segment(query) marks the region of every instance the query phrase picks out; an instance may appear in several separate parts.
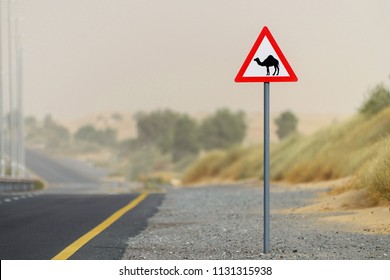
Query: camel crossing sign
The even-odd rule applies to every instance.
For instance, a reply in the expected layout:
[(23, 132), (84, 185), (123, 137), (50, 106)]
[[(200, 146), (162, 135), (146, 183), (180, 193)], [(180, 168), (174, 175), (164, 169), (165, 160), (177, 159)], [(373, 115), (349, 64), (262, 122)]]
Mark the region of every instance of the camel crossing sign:
[(235, 79), (235, 82), (294, 82), (298, 80), (293, 70), (286, 59), (278, 45), (266, 25), (262, 30), (239, 71)]
[(264, 153), (263, 170), (264, 194), (263, 196), (264, 238), (263, 248), (266, 255), (270, 252), (270, 82), (279, 82), (298, 81), (297, 77), (267, 27), (263, 27), (261, 32), (239, 71), (235, 79), (236, 82), (264, 82)]

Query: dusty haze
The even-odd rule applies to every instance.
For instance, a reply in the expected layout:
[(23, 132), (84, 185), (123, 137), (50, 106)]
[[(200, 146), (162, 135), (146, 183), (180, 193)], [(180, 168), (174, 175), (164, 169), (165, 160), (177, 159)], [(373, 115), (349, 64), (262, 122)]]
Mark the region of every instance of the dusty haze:
[(352, 114), (361, 103), (369, 88), (379, 83), (390, 84), (390, 39), (389, 35), (390, 17), (390, 2), (386, 0), (370, 1), (261, 1), (257, 0), (235, 1), (190, 1), (174, 0), (156, 1), (122, 0), (21, 0), (14, 4), (15, 15), (24, 19), (23, 24), (25, 75), (25, 113), (40, 116), (50, 113), (56, 117), (71, 119), (95, 112), (116, 110), (130, 112), (160, 108), (171, 108), (178, 111), (209, 112), (221, 106), (253, 112), (262, 111), (262, 84), (234, 84), (234, 78), (263, 26), (267, 25), (299, 78), (298, 83), (275, 83), (271, 85), (271, 107), (274, 112), (290, 109), (296, 112), (313, 113)]

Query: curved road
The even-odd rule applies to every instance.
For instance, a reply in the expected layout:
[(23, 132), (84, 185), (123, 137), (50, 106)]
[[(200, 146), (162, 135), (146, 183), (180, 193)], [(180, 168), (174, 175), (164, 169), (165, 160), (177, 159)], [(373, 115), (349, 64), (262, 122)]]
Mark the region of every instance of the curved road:
[[(51, 259), (57, 256), (57, 259), (121, 259), (126, 248), (129, 237), (135, 236), (147, 226), (147, 219), (157, 212), (157, 208), (163, 200), (164, 194), (144, 194), (125, 192), (122, 188), (119, 194), (104, 193), (97, 174), (94, 179), (92, 171), (88, 173), (86, 166), (77, 166), (76, 162), (71, 164), (50, 157), (41, 152), (29, 151), (27, 155), (27, 161), (29, 168), (49, 183), (49, 188), (43, 191), (28, 193), (0, 193), (0, 259)], [(65, 250), (72, 253), (65, 255), (57, 255)], [(95, 233), (91, 235), (92, 228)]]

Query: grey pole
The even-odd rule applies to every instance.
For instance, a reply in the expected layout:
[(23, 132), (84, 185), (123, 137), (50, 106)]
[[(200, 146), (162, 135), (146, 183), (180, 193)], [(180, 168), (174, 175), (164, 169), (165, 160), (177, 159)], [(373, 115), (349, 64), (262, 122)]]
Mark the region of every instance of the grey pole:
[(17, 137), (18, 141), (17, 154), (18, 170), (17, 168), (18, 174), (17, 172), (18, 177), (24, 177), (25, 164), (24, 161), (24, 141), (23, 118), (23, 106), (22, 102), (23, 98), (23, 75), (22, 64), (23, 66), (22, 57), (22, 44), (20, 28), (20, 19), (15, 20), (15, 32), (16, 38), (15, 36), (16, 41), (15, 45), (16, 53), (16, 82), (17, 104)]
[(5, 176), (5, 166), (4, 141), (5, 135), (4, 136), (3, 116), (4, 118), (3, 109), (3, 79), (2, 64), (3, 64), (2, 47), (2, 1), (0, 0), (0, 176), (3, 177)]
[(265, 255), (270, 252), (269, 243), (270, 233), (269, 235), (270, 227), (270, 153), (270, 142), (270, 94), (269, 96), (270, 88), (270, 83), (265, 81), (264, 86), (264, 177), (264, 215), (264, 247), (263, 247)]
[(9, 123), (10, 145), (10, 160), (11, 176), (14, 177), (16, 176), (16, 168), (15, 164), (16, 164), (15, 160), (16, 152), (15, 134), (14, 107), (14, 90), (13, 85), (14, 81), (13, 76), (14, 78), (13, 67), (13, 46), (12, 41), (13, 43), (12, 32), (12, 0), (8, 0), (8, 49), (9, 61), (8, 59), (9, 75), (9, 115), (10, 118)]

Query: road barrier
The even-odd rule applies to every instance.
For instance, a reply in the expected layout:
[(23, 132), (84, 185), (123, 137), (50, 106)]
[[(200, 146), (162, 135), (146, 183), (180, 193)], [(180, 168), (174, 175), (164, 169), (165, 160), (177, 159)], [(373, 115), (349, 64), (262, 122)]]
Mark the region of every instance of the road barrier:
[(34, 190), (36, 186), (36, 180), (29, 178), (12, 178), (2, 177), (4, 178), (0, 178), (0, 192), (15, 191), (25, 191)]

